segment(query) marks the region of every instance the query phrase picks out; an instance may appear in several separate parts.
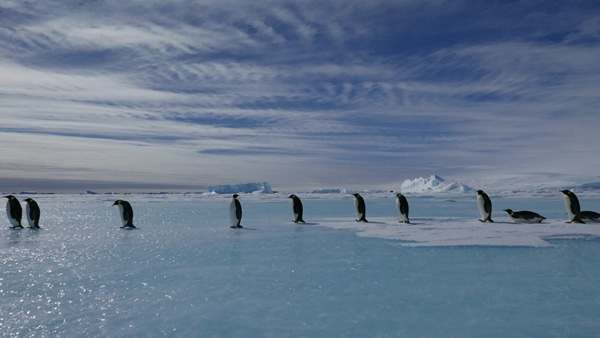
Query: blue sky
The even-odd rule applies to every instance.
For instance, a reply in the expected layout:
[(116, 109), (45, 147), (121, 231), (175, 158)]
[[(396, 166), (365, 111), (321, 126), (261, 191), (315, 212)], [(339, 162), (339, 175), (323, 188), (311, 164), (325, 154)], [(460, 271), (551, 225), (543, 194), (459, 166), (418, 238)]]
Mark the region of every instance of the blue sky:
[(381, 1), (143, 1), (3, 1), (0, 5), (0, 157), (0, 190), (108, 189), (197, 190), (207, 185), (267, 181), (277, 190), (306, 190), (331, 187), (396, 189), (403, 180), (434, 173), (467, 182), (500, 176), (545, 173), (598, 177), (600, 133), (600, 5), (595, 1)]

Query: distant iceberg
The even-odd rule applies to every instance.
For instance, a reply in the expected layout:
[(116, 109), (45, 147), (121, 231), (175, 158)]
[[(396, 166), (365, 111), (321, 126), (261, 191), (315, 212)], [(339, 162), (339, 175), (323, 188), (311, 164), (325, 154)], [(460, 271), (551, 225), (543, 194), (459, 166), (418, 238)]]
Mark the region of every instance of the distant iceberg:
[(224, 194), (247, 193), (261, 193), (268, 194), (273, 193), (272, 189), (269, 183), (265, 182), (258, 182), (254, 183), (245, 183), (228, 185), (224, 185), (210, 186), (206, 187), (206, 192), (218, 194)]
[(346, 189), (339, 189), (333, 188), (335, 189), (330, 189), (324, 188), (326, 189), (318, 189), (310, 191), (310, 193), (315, 194), (330, 194), (341, 193), (346, 192)]
[(473, 189), (462, 183), (458, 182), (447, 183), (444, 179), (436, 175), (432, 175), (427, 178), (420, 177), (412, 180), (408, 179), (403, 182), (400, 187), (400, 191), (403, 193), (413, 193), (417, 194), (422, 193), (464, 193), (473, 191)]

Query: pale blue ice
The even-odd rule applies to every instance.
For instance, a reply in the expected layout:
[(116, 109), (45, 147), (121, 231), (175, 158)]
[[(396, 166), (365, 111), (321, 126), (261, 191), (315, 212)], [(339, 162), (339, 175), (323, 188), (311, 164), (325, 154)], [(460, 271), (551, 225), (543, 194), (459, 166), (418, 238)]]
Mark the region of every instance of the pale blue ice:
[[(41, 230), (10, 230), (4, 213), (0, 230), (0, 330), (3, 336), (70, 337), (178, 336), (183, 337), (502, 337), (588, 337), (600, 335), (600, 242), (592, 225), (567, 225), (561, 196), (523, 199), (495, 198), (494, 224), (479, 223), (475, 196), (410, 198), (412, 225), (399, 225), (392, 196), (366, 196), (369, 224), (355, 223), (351, 195), (303, 196), (306, 224), (293, 224), (290, 203), (285, 194), (241, 195), (244, 230), (229, 229), (228, 196), (187, 195), (33, 195), (42, 209)], [(549, 229), (510, 224), (502, 208), (535, 210), (550, 220), (540, 225)], [(122, 230), (117, 208), (111, 206), (115, 199), (128, 199), (134, 207), (136, 230)], [(593, 210), (599, 201), (582, 201), (583, 206)], [(486, 242), (492, 238), (500, 237), (495, 246)]]

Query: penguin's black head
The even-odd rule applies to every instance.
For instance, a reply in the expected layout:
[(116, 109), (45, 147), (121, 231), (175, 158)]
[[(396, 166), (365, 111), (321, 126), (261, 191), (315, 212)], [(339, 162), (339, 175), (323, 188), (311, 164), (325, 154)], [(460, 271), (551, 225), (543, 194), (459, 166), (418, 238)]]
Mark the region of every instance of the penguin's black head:
[(288, 196), (288, 198), (292, 198), (292, 199), (296, 197), (296, 195), (292, 194)]
[(28, 198), (24, 200), (25, 202), (29, 203), (33, 202), (33, 199), (29, 198)]
[(568, 190), (562, 190), (561, 192), (566, 195), (569, 195), (567, 194), (572, 193)]
[(514, 212), (510, 209), (504, 209), (506, 210), (502, 210), (510, 214), (511, 214)]
[(403, 195), (401, 193), (397, 193), (396, 196), (396, 197), (400, 197)]
[(4, 197), (7, 198), (10, 200), (16, 198), (12, 195), (8, 195)]
[(355, 197), (359, 197), (360, 195), (357, 193), (356, 193), (351, 194)]
[(237, 194), (234, 194), (233, 193), (232, 198), (236, 198), (240, 195)]
[(120, 205), (122, 201), (120, 200), (116, 200), (113, 204), (113, 206), (116, 205)]
[(478, 190), (477, 193), (479, 195), (483, 195), (484, 193), (484, 191), (482, 190)]

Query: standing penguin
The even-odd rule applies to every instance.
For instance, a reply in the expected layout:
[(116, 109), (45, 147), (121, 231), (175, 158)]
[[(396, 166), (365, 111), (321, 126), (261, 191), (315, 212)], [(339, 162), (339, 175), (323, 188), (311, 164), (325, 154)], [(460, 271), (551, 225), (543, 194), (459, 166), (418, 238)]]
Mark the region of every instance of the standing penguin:
[(40, 216), (40, 209), (36, 201), (30, 198), (25, 199), (25, 200), (27, 204), (26, 207), (26, 213), (29, 226), (29, 228), (39, 229), (40, 228), (39, 224)]
[(112, 204), (114, 205), (118, 205), (122, 221), (123, 226), (119, 227), (122, 228), (136, 228), (133, 224), (133, 219), (134, 215), (133, 210), (129, 202), (122, 200), (117, 200)]
[(238, 199), (237, 201), (238, 194), (233, 194), (232, 197), (229, 208), (230, 218), (231, 224), (231, 228), (242, 228), (244, 227), (240, 224), (242, 217), (242, 208), (241, 204)]
[(296, 223), (306, 223), (303, 219), (303, 206), (301, 201), (300, 198), (293, 194), (292, 194), (287, 198), (290, 198), (292, 203), (292, 208), (294, 216), (294, 218), (293, 222)]
[(580, 204), (576, 195), (572, 192), (568, 190), (562, 190), (564, 200), (564, 204), (569, 218), (569, 223), (586, 223), (581, 219)]
[(4, 196), (8, 199), (6, 206), (6, 212), (9, 222), (13, 225), (9, 228), (24, 228), (21, 224), (22, 214), (22, 208), (19, 201), (15, 196), (11, 195)]
[(354, 204), (356, 216), (356, 221), (359, 222), (368, 222), (366, 218), (366, 207), (365, 202), (363, 198), (360, 194), (356, 193), (352, 194), (354, 197)]
[(397, 192), (396, 197), (396, 205), (400, 218), (399, 222), (402, 223), (410, 223), (409, 220), (409, 205), (407, 200), (405, 196)]
[(491, 218), (492, 210), (492, 204), (491, 200), (487, 194), (483, 191), (478, 189), (477, 194), (477, 201), (479, 212), (481, 216), (480, 222), (494, 222)]

